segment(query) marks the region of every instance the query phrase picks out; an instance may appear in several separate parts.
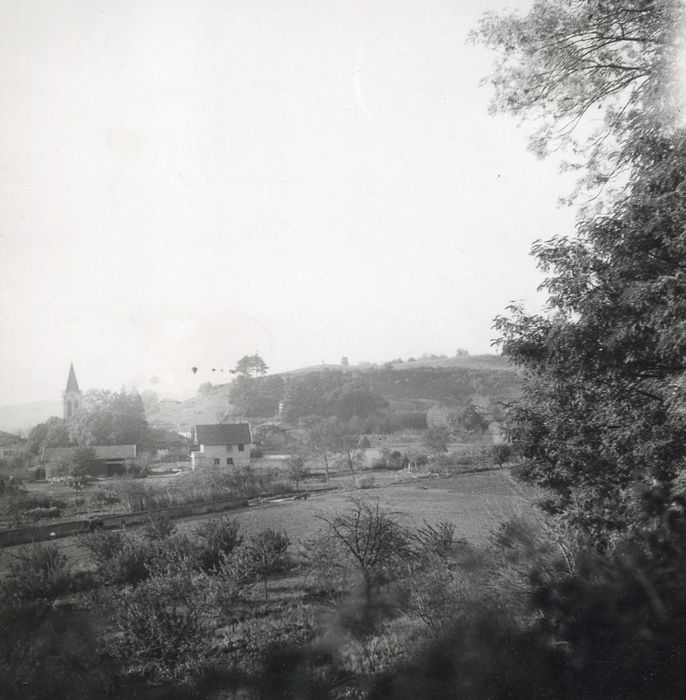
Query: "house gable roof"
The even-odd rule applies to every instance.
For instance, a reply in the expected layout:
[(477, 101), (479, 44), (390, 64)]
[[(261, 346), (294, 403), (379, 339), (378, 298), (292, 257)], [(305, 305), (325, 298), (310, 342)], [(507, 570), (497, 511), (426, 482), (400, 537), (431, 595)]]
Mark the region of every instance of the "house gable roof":
[[(136, 456), (136, 445), (106, 445), (102, 446), (91, 446), (95, 453), (95, 460), (115, 460), (134, 459)], [(42, 461), (47, 462), (55, 462), (64, 459), (69, 459), (74, 455), (78, 448), (76, 447), (55, 447), (53, 448), (44, 448), (41, 457)]]
[(233, 424), (196, 425), (196, 443), (203, 445), (252, 444), (252, 438), (249, 423), (235, 423)]

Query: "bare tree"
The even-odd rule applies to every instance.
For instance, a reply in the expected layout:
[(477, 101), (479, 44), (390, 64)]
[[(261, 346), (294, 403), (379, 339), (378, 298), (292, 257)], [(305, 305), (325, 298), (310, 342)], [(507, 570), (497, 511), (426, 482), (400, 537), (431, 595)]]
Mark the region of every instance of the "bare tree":
[(350, 498), (351, 506), (349, 511), (337, 514), (331, 518), (323, 515), (316, 516), (328, 525), (331, 536), (341, 543), (362, 577), (366, 602), (371, 603), (374, 588), (390, 580), (395, 572), (414, 556), (410, 543), (411, 539), (407, 530), (390, 515), (380, 511), (378, 501), (373, 507), (361, 499)]

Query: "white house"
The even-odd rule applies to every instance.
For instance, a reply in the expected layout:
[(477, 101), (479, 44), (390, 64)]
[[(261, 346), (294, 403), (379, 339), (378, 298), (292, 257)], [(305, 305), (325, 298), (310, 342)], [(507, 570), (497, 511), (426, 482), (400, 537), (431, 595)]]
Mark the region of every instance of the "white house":
[(193, 451), (191, 452), (192, 468), (205, 467), (218, 467), (249, 466), (252, 443), (252, 436), (249, 423), (234, 423), (230, 424), (196, 425), (195, 436)]

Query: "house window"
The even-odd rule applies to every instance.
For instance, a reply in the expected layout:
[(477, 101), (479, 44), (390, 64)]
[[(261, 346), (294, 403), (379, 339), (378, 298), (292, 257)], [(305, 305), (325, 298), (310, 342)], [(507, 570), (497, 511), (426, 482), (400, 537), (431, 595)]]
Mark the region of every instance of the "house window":
[(219, 466), (220, 464), (220, 460), (219, 458), (215, 458), (213, 459), (213, 463), (215, 466)]
[(244, 450), (244, 444), (239, 444), (238, 447), (239, 452), (243, 452)]
[(234, 463), (233, 458), (227, 458), (226, 460), (226, 464), (229, 465), (233, 465)]

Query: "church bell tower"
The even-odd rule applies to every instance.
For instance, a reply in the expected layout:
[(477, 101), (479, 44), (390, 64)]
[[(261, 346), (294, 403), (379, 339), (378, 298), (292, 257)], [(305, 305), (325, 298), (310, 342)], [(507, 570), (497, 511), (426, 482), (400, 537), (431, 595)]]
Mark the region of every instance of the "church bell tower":
[(77, 413), (82, 407), (83, 395), (79, 388), (74, 369), (73, 363), (71, 363), (67, 382), (66, 389), (63, 395), (63, 418), (68, 419)]

